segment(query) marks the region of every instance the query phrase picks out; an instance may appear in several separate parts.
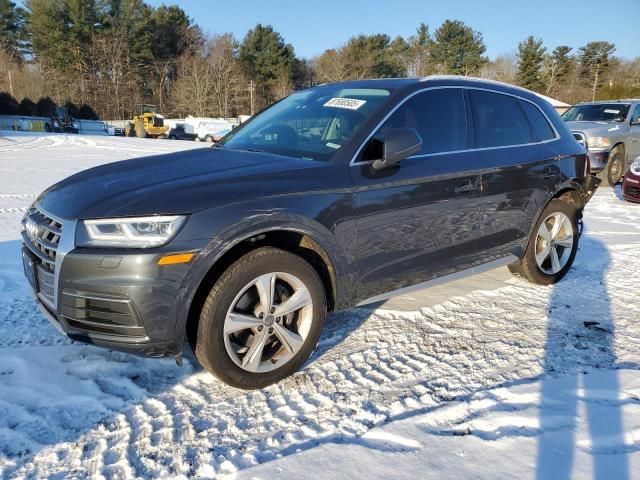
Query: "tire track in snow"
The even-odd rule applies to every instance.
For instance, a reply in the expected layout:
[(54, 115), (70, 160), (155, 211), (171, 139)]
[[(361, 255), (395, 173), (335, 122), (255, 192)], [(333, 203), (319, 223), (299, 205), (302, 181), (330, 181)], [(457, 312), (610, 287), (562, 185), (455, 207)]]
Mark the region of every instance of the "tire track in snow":
[(33, 198), (37, 197), (38, 194), (0, 194), (0, 199), (20, 199)]
[(0, 208), (0, 214), (24, 213), (28, 211), (28, 207), (12, 207), (8, 208)]

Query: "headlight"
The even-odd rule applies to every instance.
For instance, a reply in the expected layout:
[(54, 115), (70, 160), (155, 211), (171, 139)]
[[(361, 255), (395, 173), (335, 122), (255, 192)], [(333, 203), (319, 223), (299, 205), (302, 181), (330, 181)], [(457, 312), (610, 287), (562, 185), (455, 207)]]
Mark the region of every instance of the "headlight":
[(604, 136), (602, 137), (590, 137), (587, 139), (588, 147), (591, 148), (603, 148), (611, 146), (611, 141), (609, 137)]
[(637, 175), (640, 175), (640, 157), (637, 157), (632, 163), (630, 167), (631, 172)]
[(78, 246), (115, 247), (127, 247), (144, 248), (155, 247), (163, 245), (173, 238), (184, 223), (186, 216), (151, 216), (149, 217), (85, 220), (81, 222), (84, 230), (80, 229), (78, 236)]

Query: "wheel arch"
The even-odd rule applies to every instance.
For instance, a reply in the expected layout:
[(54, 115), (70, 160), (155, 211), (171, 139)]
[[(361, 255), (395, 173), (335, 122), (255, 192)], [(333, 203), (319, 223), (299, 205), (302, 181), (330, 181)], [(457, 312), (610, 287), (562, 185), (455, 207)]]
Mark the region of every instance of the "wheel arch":
[(555, 191), (550, 193), (541, 204), (536, 213), (534, 219), (529, 228), (528, 234), (522, 250), (523, 255), (529, 245), (535, 228), (543, 212), (550, 202), (556, 199), (564, 201), (575, 206), (578, 212), (578, 220), (582, 219), (582, 211), (585, 205), (580, 193), (579, 186), (569, 183), (561, 186)]
[(309, 263), (318, 274), (324, 286), (328, 311), (333, 311), (336, 307), (338, 286), (336, 266), (328, 252), (312, 235), (306, 232), (290, 228), (274, 228), (252, 233), (237, 239), (227, 245), (225, 249), (217, 255), (212, 264), (208, 266), (204, 274), (195, 285), (195, 292), (189, 301), (183, 325), (177, 322), (175, 336), (180, 342), (179, 349), (185, 334), (192, 346), (196, 335), (200, 311), (205, 300), (214, 284), (227, 268), (244, 255), (255, 249), (266, 246), (274, 247), (298, 255)]

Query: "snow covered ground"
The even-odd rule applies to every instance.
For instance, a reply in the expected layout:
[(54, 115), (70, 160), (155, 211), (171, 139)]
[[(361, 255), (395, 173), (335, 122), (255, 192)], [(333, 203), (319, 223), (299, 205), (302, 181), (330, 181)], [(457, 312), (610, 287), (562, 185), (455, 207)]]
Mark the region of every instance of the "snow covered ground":
[(173, 361), (144, 359), (72, 342), (59, 334), (42, 317), (32, 301), (19, 264), (19, 220), (39, 191), (66, 175), (97, 164), (146, 155), (202, 146), (189, 142), (58, 135), (44, 136), (0, 132), (0, 478), (210, 478), (275, 479), (370, 478), (615, 478), (640, 477), (640, 261), (640, 207), (621, 201), (619, 191), (601, 188), (586, 211), (586, 230), (573, 271), (555, 287), (535, 287), (512, 277), (503, 269), (392, 300), (375, 308), (360, 308), (330, 316), (317, 353), (303, 370), (282, 383), (254, 393), (231, 389), (206, 374), (190, 356), (181, 370)]

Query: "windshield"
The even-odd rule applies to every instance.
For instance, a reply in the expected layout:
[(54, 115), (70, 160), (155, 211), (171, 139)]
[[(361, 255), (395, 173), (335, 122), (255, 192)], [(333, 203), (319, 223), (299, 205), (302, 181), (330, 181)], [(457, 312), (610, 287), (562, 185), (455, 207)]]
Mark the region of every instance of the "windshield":
[(616, 103), (612, 104), (590, 104), (573, 106), (562, 115), (563, 120), (567, 122), (572, 121), (591, 121), (614, 122), (620, 122), (624, 121), (630, 108), (630, 104), (623, 104)]
[(262, 112), (249, 122), (234, 130), (224, 138), (221, 144), (228, 148), (253, 150), (314, 160), (327, 160), (347, 142), (353, 137), (358, 128), (384, 104), (390, 95), (390, 91), (385, 89), (357, 88), (346, 88), (338, 86), (316, 88), (295, 93)]

